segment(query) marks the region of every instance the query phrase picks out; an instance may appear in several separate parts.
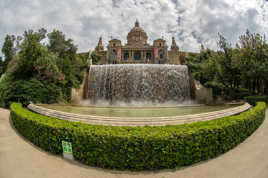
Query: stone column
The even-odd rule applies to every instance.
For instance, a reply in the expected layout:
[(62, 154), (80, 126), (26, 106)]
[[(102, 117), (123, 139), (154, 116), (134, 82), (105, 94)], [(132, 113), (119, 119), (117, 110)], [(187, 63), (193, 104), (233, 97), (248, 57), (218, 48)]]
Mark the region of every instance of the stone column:
[(142, 57), (143, 63), (147, 62), (145, 60), (144, 54), (144, 50), (142, 50)]

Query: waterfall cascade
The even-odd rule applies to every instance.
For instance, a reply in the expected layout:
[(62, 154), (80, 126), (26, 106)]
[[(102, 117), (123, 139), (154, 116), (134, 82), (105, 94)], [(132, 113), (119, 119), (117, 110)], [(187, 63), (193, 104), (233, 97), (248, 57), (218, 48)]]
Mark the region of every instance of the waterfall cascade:
[(92, 65), (89, 70), (88, 83), (88, 88), (85, 94), (87, 99), (90, 99), (91, 103), (97, 103), (104, 100), (109, 102), (111, 104), (118, 102), (124, 102), (128, 103), (133, 101), (142, 102), (162, 103), (172, 101), (178, 102), (179, 103), (185, 101), (190, 100), (190, 88), (188, 70), (187, 66), (181, 65), (146, 64), (117, 64), (115, 65)]

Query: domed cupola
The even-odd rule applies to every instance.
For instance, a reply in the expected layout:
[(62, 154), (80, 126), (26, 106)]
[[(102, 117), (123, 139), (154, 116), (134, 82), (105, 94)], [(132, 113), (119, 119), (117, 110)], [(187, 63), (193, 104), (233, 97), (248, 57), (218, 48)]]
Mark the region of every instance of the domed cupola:
[(128, 34), (127, 37), (127, 43), (128, 45), (143, 44), (143, 45), (147, 44), (147, 41), (148, 37), (146, 33), (142, 28), (140, 28), (138, 20), (136, 20), (135, 25)]

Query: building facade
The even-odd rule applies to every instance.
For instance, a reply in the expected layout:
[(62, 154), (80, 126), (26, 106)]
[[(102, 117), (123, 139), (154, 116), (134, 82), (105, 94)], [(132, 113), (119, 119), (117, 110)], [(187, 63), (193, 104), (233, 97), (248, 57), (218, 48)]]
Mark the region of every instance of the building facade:
[(114, 39), (110, 40), (106, 50), (105, 51), (102, 42), (102, 38), (100, 37), (98, 44), (95, 49), (96, 53), (102, 57), (98, 64), (133, 64), (137, 63), (160, 64), (180, 64), (180, 56), (181, 54), (173, 36), (172, 39), (171, 50), (169, 50), (165, 40), (161, 38), (157, 39), (153, 41), (153, 45), (147, 44), (148, 37), (146, 33), (140, 26), (138, 21), (136, 20), (135, 25), (127, 35), (127, 44), (123, 45), (120, 40)]

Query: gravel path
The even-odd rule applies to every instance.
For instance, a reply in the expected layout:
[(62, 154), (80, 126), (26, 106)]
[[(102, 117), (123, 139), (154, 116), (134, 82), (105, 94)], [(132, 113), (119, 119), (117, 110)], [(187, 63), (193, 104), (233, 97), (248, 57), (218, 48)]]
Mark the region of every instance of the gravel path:
[(64, 160), (59, 156), (52, 155), (41, 150), (22, 138), (12, 127), (10, 123), (8, 110), (0, 109), (0, 178), (92, 178), (139, 178), (143, 177), (150, 178), (228, 178), (268, 178), (268, 120), (267, 118), (257, 131), (245, 141), (234, 149), (215, 159), (179, 170), (163, 170), (155, 172), (150, 171), (140, 172), (118, 171), (99, 169), (101, 168), (88, 167), (75, 162), (71, 162)]

